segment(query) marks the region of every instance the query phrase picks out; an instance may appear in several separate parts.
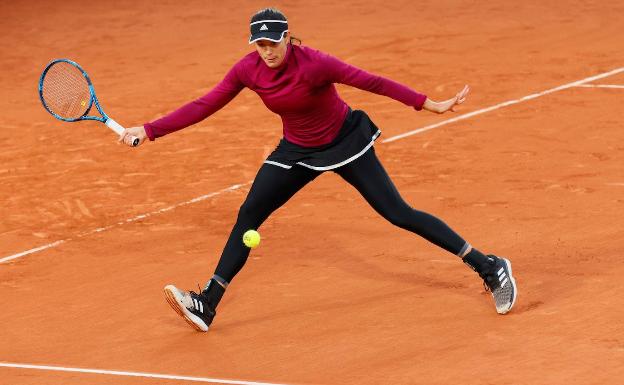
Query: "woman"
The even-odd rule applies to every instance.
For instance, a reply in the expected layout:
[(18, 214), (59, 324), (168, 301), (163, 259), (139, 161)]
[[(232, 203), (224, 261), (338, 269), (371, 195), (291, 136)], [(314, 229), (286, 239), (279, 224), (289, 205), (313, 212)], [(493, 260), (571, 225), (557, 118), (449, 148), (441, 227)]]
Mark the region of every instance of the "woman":
[(131, 136), (137, 136), (142, 144), (147, 138), (152, 140), (201, 121), (226, 105), (245, 87), (255, 91), (270, 110), (280, 115), (283, 122), (283, 138), (261, 167), (241, 208), (214, 275), (200, 293), (181, 290), (172, 285), (165, 286), (165, 295), (171, 306), (190, 324), (199, 331), (207, 331), (216, 313), (216, 308), (230, 282), (245, 264), (250, 251), (241, 241), (244, 231), (259, 228), (269, 215), (290, 199), (293, 195), (323, 172), (331, 170), (355, 187), (378, 213), (395, 225), (415, 233), (459, 257), (480, 275), (487, 289), (492, 293), (498, 313), (507, 313), (514, 305), (517, 293), (510, 262), (506, 259), (482, 254), (436, 217), (413, 209), (404, 202), (374, 152), (373, 143), (381, 132), (363, 111), (351, 110), (337, 93), (334, 83), (342, 83), (392, 98), (416, 109), (443, 113), (464, 102), (469, 90), (467, 86), (453, 98), (442, 102), (436, 102), (394, 81), (370, 74), (319, 51), (293, 43), (296, 39), (289, 34), (287, 18), (278, 10), (267, 7), (251, 18), (249, 43), (255, 45), (255, 51), (243, 57), (209, 93), (158, 120), (125, 130), (119, 139), (127, 144)]

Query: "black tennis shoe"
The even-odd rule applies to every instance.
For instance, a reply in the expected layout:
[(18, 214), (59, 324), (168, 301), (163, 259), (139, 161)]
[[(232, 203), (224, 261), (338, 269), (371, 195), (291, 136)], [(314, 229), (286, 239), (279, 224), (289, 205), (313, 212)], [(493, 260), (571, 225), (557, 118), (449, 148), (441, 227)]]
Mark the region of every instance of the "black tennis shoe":
[(193, 327), (197, 330), (204, 332), (208, 331), (209, 327), (212, 322), (216, 312), (214, 308), (203, 293), (198, 294), (192, 291), (184, 291), (179, 289), (172, 285), (167, 285), (164, 289), (165, 296), (167, 301), (173, 309), (189, 323)]
[(493, 255), (488, 255), (485, 268), (478, 272), (480, 276), (484, 281), (484, 288), (491, 293), (495, 303), (496, 309), (499, 314), (505, 314), (511, 310), (515, 303), (517, 298), (517, 289), (515, 280), (512, 274), (511, 262), (504, 258), (500, 258)]

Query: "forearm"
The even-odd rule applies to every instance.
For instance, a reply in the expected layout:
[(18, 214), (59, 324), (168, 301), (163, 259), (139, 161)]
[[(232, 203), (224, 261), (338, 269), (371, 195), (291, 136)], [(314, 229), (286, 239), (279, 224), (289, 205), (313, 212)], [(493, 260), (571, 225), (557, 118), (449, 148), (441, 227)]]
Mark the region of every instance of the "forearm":
[(426, 95), (419, 93), (404, 85), (395, 81), (376, 75), (369, 74), (363, 71), (358, 71), (358, 75), (348, 79), (350, 85), (366, 91), (391, 98), (409, 106), (413, 107), (417, 110), (421, 110), (423, 108), (423, 104), (427, 98)]
[(244, 87), (237, 74), (236, 66), (229, 71), (221, 82), (205, 95), (181, 107), (162, 118), (144, 125), (146, 133), (150, 140), (157, 138), (176, 131), (197, 123), (213, 114), (230, 102)]
[(144, 125), (146, 133), (150, 140), (153, 140), (184, 128), (194, 124), (204, 119), (214, 113), (218, 108), (218, 106), (209, 106), (203, 105), (199, 99), (183, 106), (160, 119), (147, 123)]
[(364, 72), (360, 72), (357, 77), (350, 79), (350, 85), (357, 87), (357, 88), (388, 97), (398, 101), (406, 105), (413, 107), (417, 110), (422, 110), (424, 101), (427, 99), (426, 95), (417, 92), (402, 84), (380, 76), (368, 74)]
[(339, 83), (351, 86), (370, 92), (388, 97), (413, 107), (417, 110), (421, 110), (427, 95), (421, 94), (402, 84), (390, 79), (377, 75), (369, 73), (356, 67), (345, 63), (329, 55), (322, 56), (325, 65), (322, 68), (324, 72), (320, 77), (334, 83)]
[(150, 140), (160, 137), (179, 130), (199, 122), (213, 114), (230, 102), (240, 91), (240, 87), (225, 87), (222, 82), (221, 84), (204, 96), (177, 109), (164, 117), (144, 125), (146, 133)]

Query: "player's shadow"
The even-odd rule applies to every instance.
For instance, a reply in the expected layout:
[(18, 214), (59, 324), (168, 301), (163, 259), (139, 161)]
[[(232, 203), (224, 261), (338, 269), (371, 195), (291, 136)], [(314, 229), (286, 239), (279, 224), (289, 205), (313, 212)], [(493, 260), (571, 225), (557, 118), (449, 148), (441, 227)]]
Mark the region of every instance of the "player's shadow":
[[(218, 328), (228, 328), (255, 323), (291, 317), (304, 312), (323, 312), (335, 310), (342, 310), (384, 300), (391, 296), (411, 295), (415, 296), (423, 295), (421, 288), (464, 290), (469, 286), (462, 281), (466, 280), (460, 271), (465, 266), (458, 260), (457, 274), (454, 278), (452, 273), (443, 275), (452, 277), (443, 279), (435, 274), (429, 274), (425, 272), (435, 270), (435, 263), (427, 258), (422, 258), (422, 263), (418, 261), (410, 262), (397, 258), (397, 264), (409, 264), (413, 267), (413, 271), (399, 271), (388, 268), (383, 268), (381, 263), (374, 263), (375, 258), (386, 254), (358, 254), (354, 252), (350, 252), (347, 248), (339, 246), (342, 238), (325, 236), (326, 244), (331, 244), (331, 253), (329, 257), (325, 250), (318, 250), (318, 256), (308, 255), (300, 255), (300, 258), (321, 259), (327, 261), (329, 267), (339, 268), (345, 275), (354, 275), (366, 282), (385, 282), (399, 284), (397, 291), (359, 297), (356, 299), (328, 301), (324, 300), (320, 303), (311, 297), (309, 301), (301, 302), (299, 306), (291, 307), (287, 310), (261, 314), (257, 316), (246, 317), (231, 321), (219, 320)], [(445, 272), (450, 270), (447, 264), (445, 264)], [(449, 255), (449, 261), (456, 257)], [(466, 295), (474, 295), (470, 293), (466, 290)], [(342, 256), (336, 260), (335, 255)], [(236, 298), (229, 298), (231, 302)]]
[[(400, 256), (392, 257), (394, 252), (390, 249), (376, 254), (355, 254), (343, 248), (339, 251), (344, 258), (335, 261), (335, 266), (341, 269), (345, 274), (354, 275), (366, 279), (373, 279), (373, 281), (406, 284), (416, 287), (424, 286), (433, 288), (454, 289), (464, 289), (468, 286), (461, 281), (464, 276), (461, 271), (464, 267), (463, 263), (456, 257), (449, 255), (448, 259), (451, 263), (455, 258), (458, 266), (455, 270), (447, 264), (443, 265), (444, 274), (434, 272), (442, 267), (436, 265), (433, 258), (426, 257), (426, 252), (415, 252), (416, 256), (405, 258)], [(381, 257), (389, 259), (389, 263), (381, 263), (376, 260)], [(383, 265), (397, 267), (397, 269), (391, 269)], [(440, 278), (442, 274), (447, 278)], [(457, 274), (453, 275), (454, 270)]]

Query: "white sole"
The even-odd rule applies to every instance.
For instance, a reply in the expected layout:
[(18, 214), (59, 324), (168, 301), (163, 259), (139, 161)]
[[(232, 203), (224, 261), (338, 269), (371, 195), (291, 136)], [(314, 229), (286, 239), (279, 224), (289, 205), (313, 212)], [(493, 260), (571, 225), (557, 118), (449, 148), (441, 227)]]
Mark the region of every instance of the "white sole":
[(513, 296), (512, 301), (508, 308), (502, 311), (497, 310), (498, 313), (502, 315), (508, 313), (513, 307), (516, 301), (518, 294), (518, 292), (515, 280), (513, 276), (512, 270), (511, 263), (508, 259), (504, 258), (502, 258), (506, 265), (507, 269), (509, 273), (509, 279), (513, 288)]
[(181, 302), (182, 296), (179, 289), (172, 285), (167, 285), (164, 289), (165, 297), (170, 306), (181, 316), (186, 320), (186, 322), (198, 331), (207, 332), (209, 328), (204, 321), (190, 312), (188, 310)]

